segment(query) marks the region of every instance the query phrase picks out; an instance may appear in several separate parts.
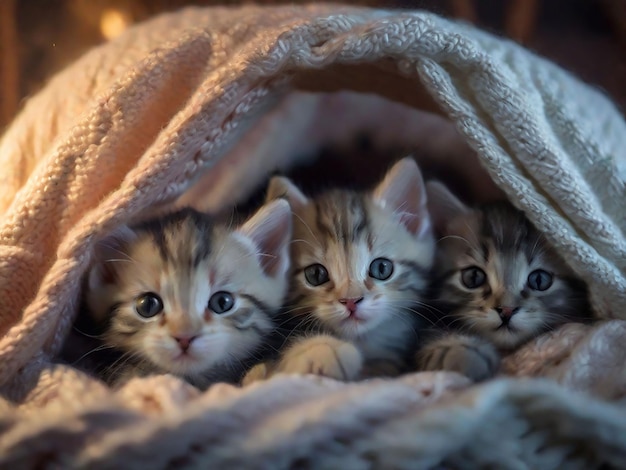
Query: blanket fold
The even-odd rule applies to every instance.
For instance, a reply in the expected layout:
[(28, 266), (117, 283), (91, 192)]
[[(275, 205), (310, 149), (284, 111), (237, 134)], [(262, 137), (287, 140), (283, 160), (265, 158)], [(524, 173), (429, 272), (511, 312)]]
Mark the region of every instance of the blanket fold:
[[(594, 468), (604, 464), (626, 467), (626, 421), (620, 401), (626, 392), (626, 210), (626, 123), (609, 99), (561, 69), (513, 43), (429, 13), (352, 8), (329, 4), (292, 7), (190, 8), (135, 26), (117, 40), (94, 49), (58, 75), (27, 103), (0, 142), (0, 393), (0, 466), (15, 468), (45, 464), (91, 468), (222, 466), (284, 468), (308, 466), (342, 468), (474, 468), (496, 463), (501, 468)], [(55, 359), (78, 311), (81, 283), (97, 239), (118, 224), (189, 203), (214, 212), (241, 201), (264, 183), (269, 173), (308, 161), (306, 154), (330, 141), (341, 142), (363, 129), (373, 132), (381, 142), (435, 151), (431, 160), (466, 178), (473, 192), (487, 198), (501, 191), (543, 231), (580, 277), (589, 284), (597, 325), (570, 325), (537, 339), (504, 362), (509, 376), (478, 387), (453, 374), (413, 374), (397, 379), (345, 384), (309, 377), (279, 377), (244, 389), (220, 384), (203, 393), (171, 376), (134, 380), (115, 391)]]

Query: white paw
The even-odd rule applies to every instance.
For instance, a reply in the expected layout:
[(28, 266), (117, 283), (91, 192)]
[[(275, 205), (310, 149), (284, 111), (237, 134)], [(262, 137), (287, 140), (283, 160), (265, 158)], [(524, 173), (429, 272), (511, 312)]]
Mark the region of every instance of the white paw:
[(494, 346), (489, 342), (478, 337), (455, 334), (451, 334), (435, 340), (425, 345), (416, 355), (417, 363), (420, 370), (434, 371), (439, 370), (458, 372), (477, 382), (493, 377), (498, 371), (500, 364), (500, 355)]
[(276, 373), (314, 374), (339, 380), (350, 381), (354, 380), (358, 377), (363, 365), (363, 358), (358, 349), (351, 343), (326, 335), (320, 335), (300, 340), (285, 352), (274, 371)]

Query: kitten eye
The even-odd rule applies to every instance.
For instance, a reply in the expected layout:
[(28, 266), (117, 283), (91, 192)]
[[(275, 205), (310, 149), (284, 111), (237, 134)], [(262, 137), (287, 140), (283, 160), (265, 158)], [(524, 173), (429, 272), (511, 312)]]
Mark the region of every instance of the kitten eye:
[(319, 264), (314, 264), (305, 268), (304, 272), (306, 281), (312, 286), (316, 287), (317, 286), (324, 284), (330, 280), (327, 269), (323, 265)]
[(373, 278), (380, 280), (387, 280), (392, 274), (394, 269), (393, 262), (388, 259), (384, 258), (377, 258), (370, 264), (369, 271), (369, 275)]
[(473, 267), (466, 268), (461, 271), (461, 275), (462, 283), (469, 289), (475, 289), (480, 287), (485, 284), (486, 280), (486, 275), (484, 271), (478, 267), (472, 266)]
[(163, 305), (162, 301), (159, 296), (153, 293), (146, 293), (136, 298), (135, 303), (135, 309), (137, 313), (141, 316), (145, 318), (149, 318), (153, 317), (158, 314), (163, 310)]
[(234, 301), (233, 296), (229, 293), (224, 291), (220, 291), (212, 295), (209, 300), (208, 306), (213, 312), (217, 314), (221, 314), (226, 312), (232, 309), (234, 305)]
[(551, 286), (553, 282), (553, 275), (544, 270), (539, 269), (534, 271), (529, 274), (527, 282), (529, 287), (534, 290), (543, 291), (547, 290)]

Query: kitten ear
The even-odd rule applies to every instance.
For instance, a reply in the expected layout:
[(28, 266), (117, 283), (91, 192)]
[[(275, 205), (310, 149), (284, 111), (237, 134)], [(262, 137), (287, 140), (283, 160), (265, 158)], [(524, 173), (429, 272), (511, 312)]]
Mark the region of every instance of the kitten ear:
[(441, 234), (445, 233), (448, 223), (452, 220), (462, 215), (470, 213), (471, 209), (462, 202), (444, 185), (437, 181), (429, 181), (426, 185), (426, 189), (428, 197), (428, 206), (436, 231)]
[(278, 199), (262, 206), (238, 231), (253, 242), (257, 250), (257, 255), (262, 269), (269, 277), (280, 277), (285, 275), (289, 267), (289, 248), (292, 232), (292, 215), (289, 203), (282, 199)]
[(116, 280), (115, 260), (125, 259), (125, 248), (138, 237), (135, 232), (127, 226), (124, 225), (119, 227), (95, 244), (93, 262), (88, 275), (88, 286), (92, 290), (107, 284), (111, 284)]
[(281, 198), (286, 199), (294, 210), (296, 210), (304, 206), (308, 203), (307, 197), (302, 193), (298, 187), (291, 182), (288, 178), (278, 176), (274, 176), (270, 181), (268, 185), (266, 197), (266, 202)]
[(387, 173), (384, 178), (374, 190), (373, 197), (378, 204), (400, 216), (401, 221), (410, 233), (420, 237), (428, 232), (431, 224), (427, 206), (427, 198), (422, 176), (416, 162), (412, 158), (408, 157), (397, 162)]

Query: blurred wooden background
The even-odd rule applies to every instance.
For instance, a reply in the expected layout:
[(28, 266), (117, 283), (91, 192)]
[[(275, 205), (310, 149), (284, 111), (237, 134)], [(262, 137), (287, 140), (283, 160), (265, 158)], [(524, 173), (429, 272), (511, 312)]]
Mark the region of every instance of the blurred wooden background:
[[(513, 38), (577, 74), (584, 80), (601, 88), (615, 100), (622, 110), (626, 107), (626, 1), (620, 0), (367, 0), (353, 0), (346, 3), (387, 8), (424, 8), (449, 17), (463, 18), (495, 33)], [(37, 91), (50, 75), (62, 68), (89, 48), (117, 35), (130, 25), (162, 12), (175, 10), (188, 5), (234, 4), (239, 1), (179, 0), (0, 0), (0, 133), (19, 110), (25, 98)], [(259, 4), (280, 3), (306, 3), (297, 1), (256, 0)]]

